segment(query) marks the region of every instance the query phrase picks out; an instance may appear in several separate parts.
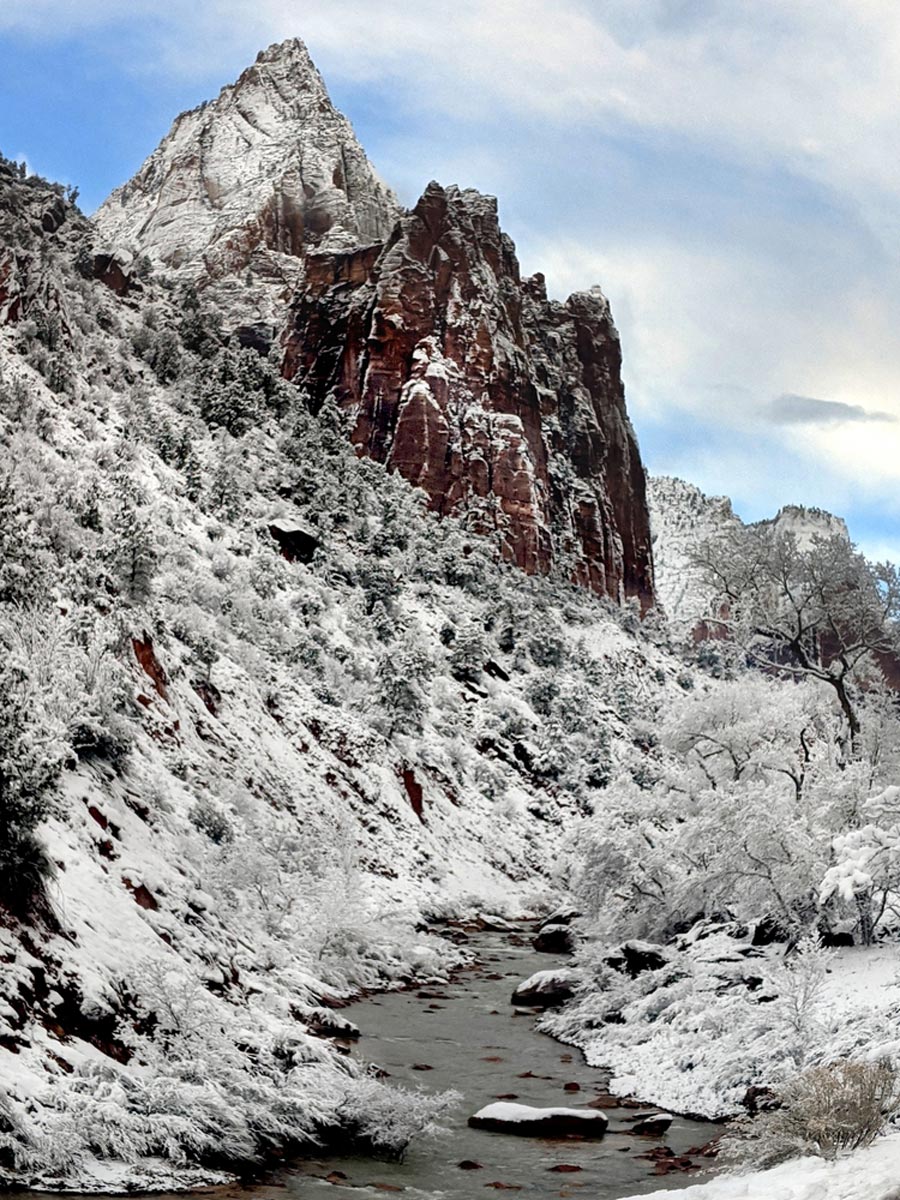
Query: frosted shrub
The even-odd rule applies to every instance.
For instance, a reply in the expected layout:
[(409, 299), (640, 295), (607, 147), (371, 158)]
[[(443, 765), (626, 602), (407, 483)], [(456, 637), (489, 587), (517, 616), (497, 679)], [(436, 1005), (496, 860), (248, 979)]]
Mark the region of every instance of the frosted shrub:
[(338, 1113), (343, 1137), (349, 1138), (357, 1149), (400, 1160), (413, 1137), (441, 1133), (440, 1119), (461, 1100), (461, 1096), (453, 1091), (431, 1094), (418, 1091), (388, 1087), (371, 1076), (354, 1080)]
[(731, 1155), (755, 1166), (767, 1167), (801, 1155), (817, 1155), (828, 1159), (870, 1145), (882, 1131), (888, 1121), (900, 1111), (900, 1075), (890, 1062), (865, 1063), (844, 1061), (807, 1070), (778, 1092), (779, 1107), (751, 1121), (741, 1122), (729, 1145)]
[(835, 954), (823, 949), (817, 937), (807, 937), (800, 942), (795, 953), (790, 958), (769, 967), (766, 973), (770, 984), (779, 993), (771, 1011), (786, 1057), (792, 1062), (795, 1070), (802, 1069), (820, 1044), (825, 1031), (824, 1019), (826, 1015), (824, 1002), (827, 976)]
[(224, 812), (213, 804), (206, 796), (199, 798), (190, 810), (189, 815), (192, 824), (215, 844), (220, 845), (231, 843), (234, 839), (234, 831), (230, 822)]

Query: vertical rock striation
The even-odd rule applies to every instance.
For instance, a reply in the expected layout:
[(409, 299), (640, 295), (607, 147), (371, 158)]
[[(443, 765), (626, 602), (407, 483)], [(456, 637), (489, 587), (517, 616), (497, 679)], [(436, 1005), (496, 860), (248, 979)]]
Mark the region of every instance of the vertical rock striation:
[(574, 295), (564, 305), (548, 299), (541, 275), (522, 280), (513, 244), (500, 230), (494, 198), (432, 183), (412, 212), (400, 219), (385, 245), (341, 254), (318, 253), (309, 257), (306, 283), (296, 303), (285, 347), (284, 373), (304, 386), (317, 406), (331, 393), (350, 415), (355, 445), (424, 490), (437, 513), (465, 518), (473, 529), (496, 536), (505, 556), (529, 573), (544, 573), (559, 565), (576, 581), (616, 600), (637, 597), (645, 608), (654, 597), (643, 466), (625, 408), (619, 340), (606, 299), (598, 289)]

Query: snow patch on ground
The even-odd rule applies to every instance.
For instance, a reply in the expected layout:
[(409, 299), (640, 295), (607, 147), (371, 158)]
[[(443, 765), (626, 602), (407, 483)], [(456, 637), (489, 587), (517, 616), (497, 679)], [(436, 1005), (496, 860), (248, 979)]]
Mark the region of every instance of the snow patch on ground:
[[(900, 1195), (900, 1134), (894, 1134), (847, 1158), (833, 1163), (815, 1158), (805, 1158), (763, 1172), (725, 1177), (677, 1191), (678, 1200), (896, 1200)], [(664, 1189), (640, 1196), (640, 1200), (669, 1200), (674, 1193)], [(637, 1196), (626, 1200), (638, 1200)]]

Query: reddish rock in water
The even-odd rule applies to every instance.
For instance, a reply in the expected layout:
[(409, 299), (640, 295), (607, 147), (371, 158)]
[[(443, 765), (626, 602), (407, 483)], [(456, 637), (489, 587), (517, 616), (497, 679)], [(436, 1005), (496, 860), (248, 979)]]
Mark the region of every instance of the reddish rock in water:
[(359, 450), (424, 489), (435, 512), (463, 518), (470, 528), (495, 537), (505, 557), (528, 573), (545, 573), (563, 564), (572, 580), (619, 602), (635, 596), (646, 609), (654, 599), (644, 470), (625, 408), (619, 340), (606, 299), (598, 289), (572, 296), (564, 305), (548, 299), (542, 276), (522, 280), (512, 241), (500, 230), (494, 198), (431, 183), (414, 210), (399, 220), (384, 247), (312, 256), (285, 341), (284, 374), (304, 386), (316, 407), (332, 394), (351, 419), (353, 440)]

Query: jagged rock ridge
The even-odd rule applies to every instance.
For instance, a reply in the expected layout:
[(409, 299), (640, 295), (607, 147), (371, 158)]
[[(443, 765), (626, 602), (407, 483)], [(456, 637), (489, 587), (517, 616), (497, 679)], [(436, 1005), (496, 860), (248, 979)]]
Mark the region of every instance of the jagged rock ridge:
[(494, 198), (432, 183), (414, 210), (400, 221), (382, 250), (310, 257), (305, 292), (299, 297), (286, 347), (285, 373), (303, 384), (318, 405), (332, 392), (352, 417), (353, 439), (358, 448), (425, 490), (436, 512), (466, 517), (480, 532), (495, 533), (507, 557), (529, 573), (545, 572), (555, 563), (565, 563), (574, 580), (616, 600), (636, 595), (646, 606), (652, 601), (652, 570), (642, 462), (625, 409), (619, 340), (606, 299), (598, 289), (576, 295), (563, 304), (548, 300), (542, 276), (522, 280), (512, 241), (500, 230)]
[[(708, 497), (696, 486), (677, 478), (660, 476), (648, 479), (648, 497), (650, 508), (657, 596), (674, 629), (682, 634), (691, 634), (715, 608), (716, 596), (703, 571), (692, 558), (700, 544), (744, 524), (735, 513), (728, 497)], [(750, 525), (773, 525), (779, 532), (792, 534), (801, 548), (809, 548), (814, 537), (838, 536), (849, 542), (850, 536), (844, 520), (818, 508), (787, 505), (771, 518)]]
[(306, 388), (317, 406), (332, 393), (351, 418), (355, 445), (426, 492), (433, 510), (465, 519), (471, 529), (494, 534), (504, 555), (530, 574), (560, 568), (574, 581), (619, 602), (634, 596), (645, 609), (653, 603), (651, 551), (643, 466), (625, 408), (619, 340), (606, 299), (598, 289), (559, 303), (548, 300), (542, 277), (522, 280), (513, 244), (500, 230), (494, 198), (432, 183), (414, 210), (404, 215), (376, 177), (345, 119), (336, 112), (302, 43), (295, 40), (271, 48), (214, 102), (182, 116), (136, 177), (111, 196), (96, 216), (105, 241), (147, 254), (161, 270), (186, 275), (210, 290), (223, 307), (229, 327), (263, 319), (284, 330), (284, 373)]

